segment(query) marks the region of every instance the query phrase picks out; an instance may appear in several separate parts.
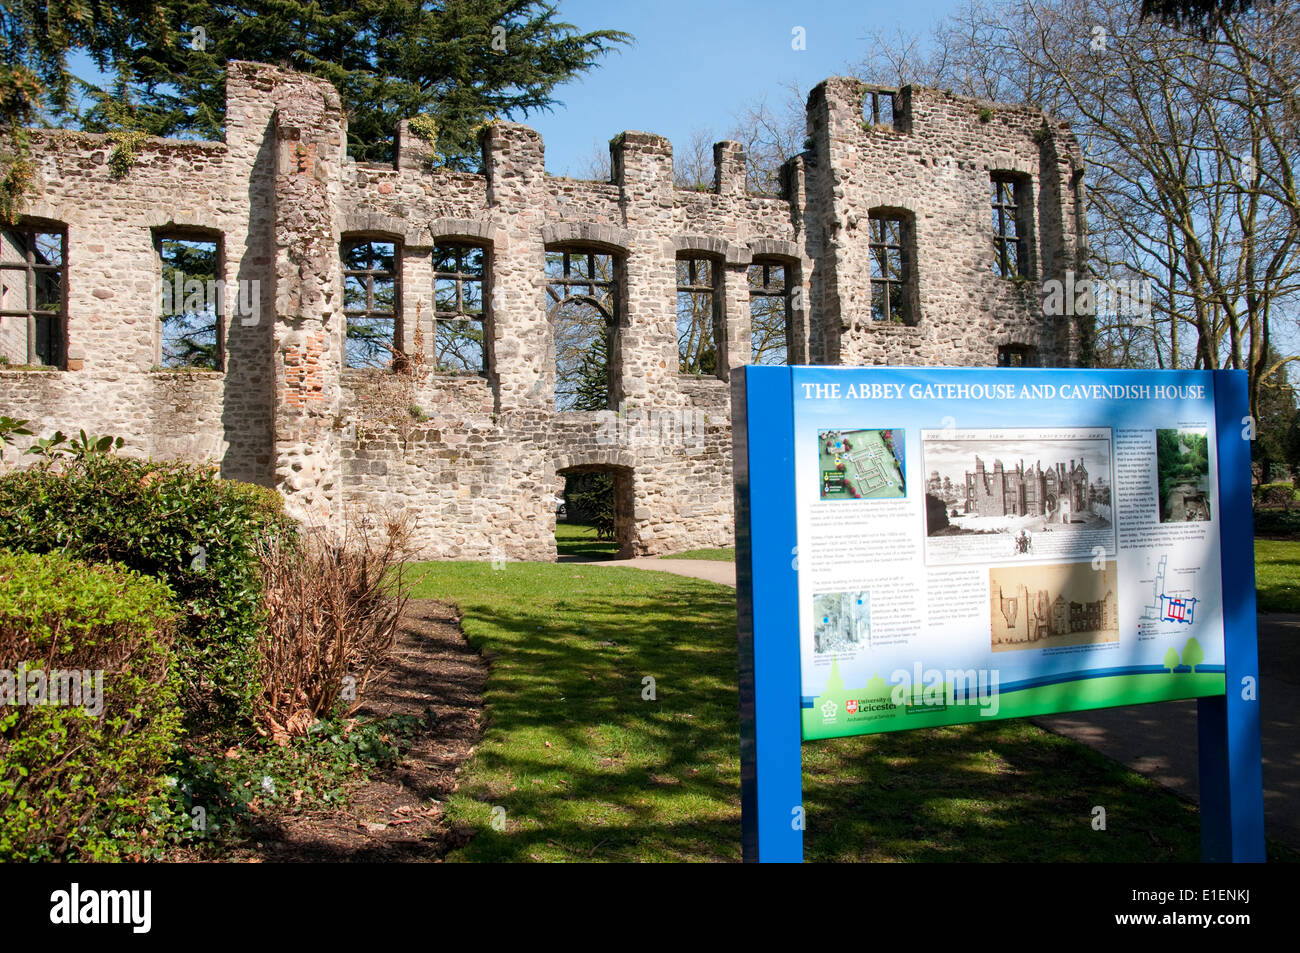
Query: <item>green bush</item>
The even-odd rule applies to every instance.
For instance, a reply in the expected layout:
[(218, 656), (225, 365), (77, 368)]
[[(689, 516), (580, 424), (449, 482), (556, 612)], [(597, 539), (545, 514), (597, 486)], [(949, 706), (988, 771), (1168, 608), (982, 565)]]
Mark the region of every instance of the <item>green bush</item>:
[[(175, 609), (167, 586), (117, 566), (88, 564), (57, 554), (0, 553), (0, 690), (0, 792), (0, 860), (38, 860), (64, 858), (108, 860), (137, 856), (142, 847), (159, 838), (157, 821), (167, 810), (166, 768), (172, 757), (182, 718), (177, 702), (178, 680), (171, 654)], [(67, 686), (58, 694), (50, 687), (43, 704), (33, 704), (39, 684)], [(73, 682), (54, 678), (57, 673), (103, 673)]]
[(1254, 514), (1254, 532), (1257, 537), (1273, 537), (1300, 538), (1300, 510), (1257, 509)]
[(209, 470), (181, 464), (144, 461), (107, 454), (91, 454), (78, 459), (49, 463), (0, 477), (0, 549), (38, 553), (57, 551), (91, 562), (114, 562), (164, 582), (171, 589), (181, 611), (176, 640), (177, 667), (183, 680), (182, 705), (191, 726), (217, 727), (254, 717), (259, 688), (257, 680), (257, 643), (262, 616), (259, 545), (269, 537), (294, 535), (293, 522), (284, 515), (281, 498), (271, 489), (219, 479)]
[(1255, 497), (1257, 502), (1265, 505), (1289, 507), (1295, 501), (1296, 495), (1295, 488), (1289, 483), (1271, 483), (1255, 487)]

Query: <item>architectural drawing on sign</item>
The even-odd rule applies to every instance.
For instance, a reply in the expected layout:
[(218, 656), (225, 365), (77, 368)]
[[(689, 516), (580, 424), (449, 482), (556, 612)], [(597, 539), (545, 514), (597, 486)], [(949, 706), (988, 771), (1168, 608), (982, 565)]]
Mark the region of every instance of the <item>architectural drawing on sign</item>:
[(1093, 569), (1090, 562), (1040, 566), (994, 568), (989, 571), (991, 644), (994, 651), (1109, 642), (1117, 641), (1119, 636), (1117, 564), (1108, 560), (1101, 570)]
[[(711, 188), (676, 188), (672, 145), (661, 136), (628, 130), (611, 139), (609, 181), (581, 181), (547, 174), (542, 137), (523, 124), (493, 121), (481, 128), (481, 174), (437, 167), (433, 148), (402, 121), (391, 163), (358, 162), (346, 154), (346, 116), (338, 93), (327, 81), (271, 65), (227, 63), (224, 141), (144, 139), (124, 176), (110, 170), (111, 137), (70, 130), (29, 130), (34, 175), (21, 220), (0, 230), (0, 410), (37, 430), (122, 435), (129, 454), (218, 465), (221, 475), (279, 489), (291, 514), (336, 530), (355, 512), (408, 513), (419, 559), (487, 559), (499, 546), (509, 561), (556, 559), (554, 493), (567, 476), (598, 473), (612, 477), (616, 541), (627, 556), (733, 544), (731, 370), (746, 364), (1076, 366), (1090, 351), (1091, 320), (1043, 315), (1043, 283), (1084, 271), (1083, 157), (1068, 127), (1033, 109), (970, 99), (923, 87), (881, 88), (838, 76), (815, 86), (807, 100), (807, 148), (783, 166), (781, 194), (755, 194), (740, 143), (716, 143)], [(620, 411), (649, 414), (692, 439), (630, 443), (613, 423)], [(682, 313), (709, 317), (686, 347), (679, 332)], [(889, 122), (870, 121), (872, 105), (886, 102)], [(24, 438), (2, 465), (23, 461)]]
[(978, 456), (974, 457), (974, 470), (965, 472), (965, 489), (964, 512), (985, 516), (1039, 516), (1050, 522), (1062, 523), (1083, 522), (1088, 511), (1090, 488), (1087, 468), (1083, 461), (1056, 462), (1044, 469), (1038, 460), (1029, 468), (1021, 461), (1011, 470), (1005, 469), (1002, 460), (994, 460), (992, 472), (986, 470), (985, 461)]
[(996, 562), (1012, 557), (1021, 561), (1060, 561), (1092, 555), (1098, 546), (1107, 557), (1115, 553), (1115, 527), (1111, 518), (1112, 452), (1110, 428), (1059, 428), (1055, 429), (1023, 429), (921, 430), (921, 449), (926, 480), (926, 559), (929, 564)]

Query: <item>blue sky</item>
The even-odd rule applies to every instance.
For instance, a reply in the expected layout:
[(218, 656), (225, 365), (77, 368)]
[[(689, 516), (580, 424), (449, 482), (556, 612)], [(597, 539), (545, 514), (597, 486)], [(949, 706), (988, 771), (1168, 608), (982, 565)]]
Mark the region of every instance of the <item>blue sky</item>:
[[(557, 0), (559, 18), (583, 32), (611, 28), (632, 34), (636, 41), (603, 57), (599, 66), (555, 91), (556, 108), (517, 118), (539, 130), (545, 139), (547, 170), (556, 175), (584, 173), (596, 149), (605, 152), (608, 140), (626, 129), (667, 135), (677, 149), (684, 149), (696, 129), (710, 129), (716, 138), (725, 138), (745, 105), (764, 97), (775, 108), (788, 96), (783, 84), (793, 79), (804, 92), (826, 77), (841, 74), (864, 55), (868, 34), (878, 28), (891, 35), (897, 27), (927, 36), (932, 26), (958, 6), (958, 0), (909, 0), (903, 3), (854, 0), (807, 0), (803, 4), (774, 0), (644, 0), (640, 3), (613, 3), (608, 0)], [(83, 53), (70, 57), (72, 71), (89, 78), (97, 76), (92, 63)], [(794, 28), (803, 27), (804, 50), (793, 49)]]
[[(558, 0), (561, 19), (584, 31), (606, 28), (632, 33), (636, 43), (604, 57), (599, 67), (554, 93), (561, 104), (552, 113), (536, 113), (522, 120), (540, 131), (545, 141), (548, 171), (556, 175), (581, 173), (594, 151), (623, 129), (664, 134), (683, 150), (696, 128), (710, 128), (718, 139), (724, 137), (745, 104), (766, 94), (770, 105), (778, 105), (786, 95), (782, 83), (795, 79), (804, 91), (828, 76), (841, 74), (864, 54), (868, 34), (879, 28), (891, 35), (896, 27), (928, 36), (931, 26), (959, 5), (955, 0), (909, 0), (903, 3), (842, 0), (807, 0), (803, 4), (770, 0), (650, 0), (637, 4), (590, 0)], [(806, 50), (791, 49), (794, 27), (804, 27)]]

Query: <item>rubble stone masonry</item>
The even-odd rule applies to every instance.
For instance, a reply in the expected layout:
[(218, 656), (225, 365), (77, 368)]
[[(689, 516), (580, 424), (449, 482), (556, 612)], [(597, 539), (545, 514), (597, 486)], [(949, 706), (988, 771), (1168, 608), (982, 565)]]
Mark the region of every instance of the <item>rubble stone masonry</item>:
[[(498, 121), (483, 128), (481, 176), (431, 167), (428, 146), (401, 122), (392, 165), (359, 164), (346, 156), (346, 122), (337, 91), (326, 81), (258, 63), (231, 63), (225, 143), (149, 139), (124, 177), (110, 173), (111, 139), (72, 131), (31, 131), (37, 171), (23, 223), (67, 233), (62, 366), (33, 368), (9, 349), (13, 318), (0, 318), (0, 413), (31, 420), (41, 436), (57, 429), (124, 436), (127, 453), (216, 464), (225, 477), (277, 487), (296, 516), (336, 529), (351, 511), (409, 512), (423, 558), (554, 559), (555, 493), (563, 473), (602, 470), (615, 474), (619, 541), (625, 554), (665, 553), (733, 543), (729, 372), (751, 360), (749, 268), (755, 261), (780, 263), (791, 277), (786, 351), (791, 364), (996, 365), (1001, 351), (1045, 366), (1087, 361), (1088, 333), (1075, 319), (1043, 316), (1042, 282), (1082, 270), (1082, 157), (1068, 128), (1032, 110), (972, 100), (921, 87), (883, 92), (843, 77), (826, 80), (808, 97), (808, 149), (783, 168), (784, 195), (756, 195), (747, 190), (743, 148), (732, 141), (717, 144), (712, 189), (674, 188), (672, 145), (660, 136), (626, 131), (611, 141), (611, 182), (580, 181), (546, 175), (542, 138), (526, 126)], [(547, 291), (546, 251), (578, 248), (612, 256), (616, 266), (611, 395), (616, 411), (555, 410), (555, 345)], [(160, 236), (205, 238), (219, 244), (225, 302), (222, 371), (160, 369)], [(395, 243), (399, 292), (395, 349), (406, 354), (409, 371), (346, 368), (341, 243), (357, 237)], [(435, 357), (433, 245), (454, 240), (485, 249), (485, 373), (437, 371)], [(718, 372), (710, 376), (678, 372), (676, 260), (682, 254), (710, 258), (719, 277)], [(880, 215), (901, 221), (911, 323), (873, 321), (870, 221)], [(989, 182), (999, 175), (1015, 178), (1027, 255), (1019, 278), (997, 275)], [(894, 97), (895, 119), (883, 126), (862, 117), (873, 92)]]

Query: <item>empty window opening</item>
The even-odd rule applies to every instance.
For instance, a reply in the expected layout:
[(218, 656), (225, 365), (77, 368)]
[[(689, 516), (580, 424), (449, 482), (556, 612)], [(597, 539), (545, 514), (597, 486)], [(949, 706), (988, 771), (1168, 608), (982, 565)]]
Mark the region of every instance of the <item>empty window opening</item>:
[(998, 349), (997, 362), (999, 367), (1032, 367), (1037, 365), (1035, 351), (1031, 346), (1018, 344), (1011, 344), (1007, 345), (1000, 345)]
[(877, 215), (869, 219), (869, 245), (872, 321), (914, 325), (914, 318), (911, 302), (911, 265), (908, 252), (909, 228), (907, 220), (901, 216)]
[(1027, 188), (1021, 178), (1005, 174), (994, 174), (991, 178), (991, 201), (995, 246), (994, 272), (1003, 277), (1027, 276), (1028, 272), (1027, 251), (1024, 222)]
[(897, 129), (899, 122), (897, 95), (895, 90), (871, 90), (865, 94), (863, 104), (863, 121), (872, 125), (882, 125)]
[(397, 245), (390, 241), (357, 240), (343, 244), (344, 308), (346, 327), (345, 360), (348, 368), (389, 366), (398, 355), (397, 321), (399, 290), (396, 269)]
[(66, 303), (66, 234), (40, 226), (18, 227), (0, 229), (0, 362), (13, 365), (62, 366), (65, 353)]
[(748, 267), (748, 286), (750, 301), (751, 333), (751, 364), (784, 365), (788, 363), (792, 292), (791, 267), (784, 262), (758, 261)]
[(481, 373), (487, 370), (484, 315), (486, 254), (483, 248), (470, 245), (447, 243), (436, 245), (434, 253), (435, 346), (436, 366), (439, 371), (469, 371)]
[(679, 369), (681, 373), (718, 375), (721, 364), (720, 358), (721, 346), (718, 281), (720, 271), (715, 262), (707, 258), (686, 256), (677, 258), (677, 330), (679, 357)]
[(613, 404), (613, 359), (615, 344), (617, 305), (614, 257), (610, 254), (585, 250), (563, 250), (546, 252), (549, 311), (555, 345), (555, 409), (561, 411), (588, 411), (610, 409)]
[(224, 354), (224, 288), (222, 280), (219, 241), (163, 236), (155, 240), (161, 271), (161, 290), (158, 364), (165, 368), (189, 367), (222, 371)]

